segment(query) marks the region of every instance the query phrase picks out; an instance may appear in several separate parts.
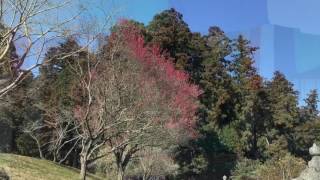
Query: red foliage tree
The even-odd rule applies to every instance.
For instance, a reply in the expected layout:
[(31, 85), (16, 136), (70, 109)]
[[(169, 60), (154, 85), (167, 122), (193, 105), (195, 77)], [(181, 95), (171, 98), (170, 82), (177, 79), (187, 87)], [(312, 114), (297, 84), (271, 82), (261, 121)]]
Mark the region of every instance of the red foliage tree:
[[(101, 147), (106, 147), (114, 154), (118, 170), (118, 179), (123, 179), (123, 174), (128, 163), (134, 154), (145, 146), (165, 144), (172, 141), (176, 141), (186, 137), (190, 138), (195, 136), (196, 112), (198, 107), (197, 98), (201, 92), (197, 86), (190, 84), (188, 74), (180, 70), (176, 70), (170, 59), (162, 53), (158, 46), (145, 44), (144, 38), (137, 27), (124, 19), (118, 25), (110, 36), (107, 45), (102, 50), (102, 54), (92, 59), (88, 59), (88, 65), (77, 74), (81, 74), (82, 93), (84, 98), (74, 110), (75, 122), (78, 126), (81, 139), (82, 148), (80, 156), (82, 177), (85, 177), (86, 164), (97, 159), (96, 155)], [(103, 157), (103, 155), (97, 157)]]
[[(153, 45), (146, 44), (144, 38), (141, 34), (140, 29), (126, 20), (123, 20), (119, 23), (121, 36), (127, 47), (131, 52), (133, 57), (142, 65), (144, 72), (144, 79), (141, 81), (146, 83), (157, 82), (157, 84), (162, 86), (161, 92), (166, 99), (169, 106), (176, 113), (173, 113), (171, 118), (167, 122), (167, 127), (172, 128), (182, 128), (185, 130), (189, 131), (189, 134), (195, 135), (196, 133), (194, 129), (196, 122), (196, 112), (198, 108), (197, 97), (202, 93), (198, 86), (190, 83), (188, 74), (182, 70), (176, 70), (172, 60), (168, 58), (167, 54), (162, 54), (162, 52), (158, 45), (152, 44)], [(110, 37), (113, 39), (115, 34)]]

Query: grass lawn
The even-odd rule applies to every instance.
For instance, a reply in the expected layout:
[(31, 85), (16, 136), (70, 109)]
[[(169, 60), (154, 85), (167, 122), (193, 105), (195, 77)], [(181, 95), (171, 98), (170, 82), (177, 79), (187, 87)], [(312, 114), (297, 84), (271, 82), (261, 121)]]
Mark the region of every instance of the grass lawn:
[[(3, 168), (10, 177), (10, 179), (15, 180), (79, 180), (79, 170), (77, 169), (59, 165), (50, 161), (44, 160), (28, 157), (10, 154), (4, 154), (0, 153), (0, 169)], [(104, 179), (97, 176), (89, 175), (88, 178), (90, 180), (99, 180)]]

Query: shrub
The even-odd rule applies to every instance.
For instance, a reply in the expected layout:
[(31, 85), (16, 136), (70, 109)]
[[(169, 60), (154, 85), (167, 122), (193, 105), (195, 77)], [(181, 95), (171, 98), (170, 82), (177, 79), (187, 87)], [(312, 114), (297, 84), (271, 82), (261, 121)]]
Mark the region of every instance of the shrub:
[(37, 146), (33, 139), (27, 134), (24, 133), (24, 134), (19, 135), (16, 140), (16, 144), (18, 153), (22, 155), (36, 157), (39, 155), (39, 150), (38, 152)]
[(136, 160), (131, 163), (128, 168), (128, 174), (127, 172), (128, 177), (138, 177), (144, 179), (166, 179), (166, 177), (176, 175), (177, 170), (178, 166), (176, 165), (171, 157), (167, 152), (160, 148), (152, 147), (146, 147), (138, 152)]
[(244, 160), (239, 161), (236, 166), (234, 171), (232, 173), (232, 179), (235, 180), (246, 180), (257, 179), (254, 177), (258, 176), (256, 174), (256, 170), (258, 169), (261, 164), (262, 163), (256, 160), (246, 159), (242, 159)]
[(261, 180), (267, 179), (270, 180), (280, 180), (278, 179), (285, 180), (290, 180), (293, 178), (297, 177), (306, 166), (306, 164), (304, 160), (300, 158), (298, 158), (289, 154), (288, 154), (284, 156), (284, 157), (277, 160), (270, 160), (268, 161), (264, 164), (259, 167), (256, 172), (258, 178), (256, 179)]
[(262, 164), (262, 163), (256, 160), (245, 159), (238, 162), (235, 169), (232, 173), (232, 179), (235, 180), (290, 180), (298, 176), (306, 166), (305, 160), (296, 157), (289, 154), (286, 154), (285, 156), (279, 159), (272, 158), (274, 159), (269, 160)]
[(240, 154), (240, 149), (241, 143), (239, 141), (238, 135), (235, 128), (234, 128), (230, 126), (227, 126), (223, 128), (222, 129), (219, 133), (219, 138), (223, 145), (227, 147), (229, 151), (234, 152), (239, 152)]

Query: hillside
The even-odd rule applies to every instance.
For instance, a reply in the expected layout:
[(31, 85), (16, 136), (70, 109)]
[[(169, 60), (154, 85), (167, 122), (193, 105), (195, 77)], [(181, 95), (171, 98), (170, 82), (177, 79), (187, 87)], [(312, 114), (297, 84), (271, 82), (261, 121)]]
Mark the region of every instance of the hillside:
[[(44, 160), (28, 157), (10, 154), (0, 154), (0, 169), (4, 169), (10, 177), (11, 179), (16, 180), (74, 180), (78, 180), (79, 172), (77, 169), (72, 168), (58, 165), (50, 161)], [(88, 180), (98, 180), (103, 179), (96, 176), (89, 175)]]

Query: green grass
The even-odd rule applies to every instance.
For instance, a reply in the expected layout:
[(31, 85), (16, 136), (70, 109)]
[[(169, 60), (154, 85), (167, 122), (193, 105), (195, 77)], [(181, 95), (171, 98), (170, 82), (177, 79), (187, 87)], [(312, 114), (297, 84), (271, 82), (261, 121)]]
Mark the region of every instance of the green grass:
[[(10, 179), (15, 180), (79, 180), (79, 170), (74, 168), (59, 165), (53, 162), (29, 157), (22, 156), (10, 154), (4, 154), (0, 153), (0, 169), (3, 168), (10, 177)], [(89, 175), (88, 178), (90, 180), (99, 180), (104, 179), (97, 176)]]

